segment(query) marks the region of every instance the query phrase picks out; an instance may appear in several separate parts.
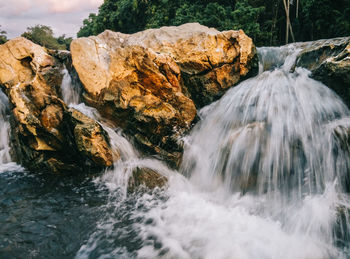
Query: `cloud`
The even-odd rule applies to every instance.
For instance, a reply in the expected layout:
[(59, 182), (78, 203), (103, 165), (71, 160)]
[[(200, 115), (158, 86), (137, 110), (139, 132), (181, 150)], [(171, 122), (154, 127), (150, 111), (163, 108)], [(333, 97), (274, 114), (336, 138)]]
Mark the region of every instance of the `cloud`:
[(23, 13), (31, 8), (31, 2), (33, 1), (27, 0), (16, 0), (14, 3), (13, 1), (11, 2), (4, 0), (0, 0), (0, 13), (3, 15), (19, 15)]
[(82, 25), (83, 19), (87, 18), (90, 12), (97, 12), (98, 8), (103, 2), (103, 0), (15, 0), (11, 1), (7, 0), (0, 0), (0, 25), (2, 25), (2, 29), (6, 30), (10, 38), (18, 36), (24, 32), (26, 28), (37, 24), (41, 24), (51, 26), (56, 35), (66, 34), (68, 36), (75, 36), (79, 29)]
[(37, 4), (42, 5), (46, 5), (47, 9), (51, 12), (56, 13), (63, 13), (72, 12), (80, 10), (87, 10), (92, 8), (96, 8), (102, 4), (103, 0), (51, 0), (34, 0)]

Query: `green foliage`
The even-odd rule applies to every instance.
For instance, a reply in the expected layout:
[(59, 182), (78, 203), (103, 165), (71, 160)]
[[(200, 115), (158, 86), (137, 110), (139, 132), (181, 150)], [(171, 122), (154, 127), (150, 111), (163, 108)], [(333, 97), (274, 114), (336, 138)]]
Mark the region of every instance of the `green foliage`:
[(328, 38), (340, 36), (350, 36), (350, 4), (348, 0), (301, 0), (301, 17), (299, 22), (303, 25), (299, 28), (298, 32), (302, 38), (308, 40), (312, 40), (320, 38)]
[(41, 25), (37, 25), (32, 27), (28, 27), (26, 32), (25, 32), (20, 36), (22, 36), (34, 42), (35, 43), (50, 49), (64, 50), (69, 49), (70, 42), (72, 41), (72, 38), (67, 38), (63, 35), (57, 38), (55, 38), (52, 30), (49, 26)]
[(0, 44), (2, 44), (6, 42), (7, 40), (7, 35), (6, 37), (7, 32), (1, 29), (1, 24), (0, 26)]
[[(242, 29), (251, 37), (258, 46), (265, 45), (279, 45), (285, 43), (285, 32), (286, 16), (282, 0), (105, 0), (99, 9), (98, 14), (90, 14), (88, 18), (84, 20), (83, 25), (78, 33), (78, 37), (96, 35), (108, 29), (125, 33), (131, 33), (150, 28), (155, 28), (163, 26), (178, 25), (190, 22), (196, 22), (219, 30)], [(296, 40), (301, 41), (350, 35), (350, 9), (349, 0), (300, 0), (298, 18), (296, 14), (296, 0), (291, 0), (290, 17)]]
[(64, 49), (70, 50), (70, 45), (73, 39), (72, 37), (67, 37), (67, 39), (65, 34), (62, 35), (57, 38), (57, 41), (60, 46), (64, 46), (66, 48)]
[(247, 35), (251, 36), (256, 44), (260, 43), (264, 43), (268, 34), (260, 30), (260, 25), (258, 21), (260, 15), (265, 9), (265, 7), (253, 7), (249, 4), (247, 0), (241, 0), (236, 3), (235, 9), (233, 12), (233, 22), (234, 20), (233, 29), (242, 29)]

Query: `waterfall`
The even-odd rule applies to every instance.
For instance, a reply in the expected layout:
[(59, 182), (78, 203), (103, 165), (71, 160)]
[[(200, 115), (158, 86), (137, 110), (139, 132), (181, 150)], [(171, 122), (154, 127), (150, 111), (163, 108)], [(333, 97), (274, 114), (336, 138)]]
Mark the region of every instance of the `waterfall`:
[(322, 84), (310, 78), (307, 70), (297, 67), (294, 72), (290, 72), (291, 66), (295, 60), (297, 49), (288, 55), (291, 46), (279, 48), (263, 48), (260, 52), (263, 67), (272, 60), (265, 59), (269, 54), (276, 58), (275, 52), (285, 53), (285, 63), (279, 64), (278, 68), (266, 71), (232, 89), (218, 102), (213, 104), (201, 113), (202, 120), (192, 132), (186, 152), (183, 169), (184, 173), (191, 175), (191, 180), (202, 188), (212, 189), (217, 188), (223, 188), (227, 191), (252, 191), (259, 195), (267, 194), (273, 198), (285, 198), (289, 200), (301, 200), (307, 195), (323, 193), (327, 184), (331, 184), (337, 180), (340, 186), (344, 183), (349, 166), (349, 154), (347, 149), (339, 149), (335, 152), (336, 147), (346, 140), (336, 136), (337, 129), (348, 127), (349, 110), (331, 90)]
[[(113, 165), (92, 180), (88, 175), (86, 182), (93, 181), (93, 186), (81, 185), (86, 192), (74, 186), (62, 184), (61, 193), (72, 189), (76, 195), (72, 201), (70, 196), (63, 199), (56, 189), (38, 192), (24, 185), (23, 191), (29, 189), (29, 201), (18, 199), (18, 218), (3, 216), (8, 224), (12, 224), (37, 208), (38, 213), (46, 213), (47, 217), (37, 222), (46, 232), (56, 234), (54, 241), (63, 239), (77, 246), (69, 249), (78, 258), (182, 258), (293, 259), (319, 259), (338, 258), (345, 259), (350, 257), (350, 164), (349, 153), (350, 111), (336, 94), (326, 86), (310, 78), (310, 72), (300, 67), (294, 67), (296, 57), (305, 45), (291, 44), (283, 47), (266, 47), (258, 49), (259, 61), (259, 74), (233, 87), (219, 100), (201, 109), (199, 113), (200, 120), (188, 135), (183, 138), (185, 150), (181, 167), (178, 171), (169, 169), (163, 162), (140, 154), (121, 130), (110, 124), (93, 108), (80, 102), (81, 88), (73, 83), (67, 70), (63, 69), (62, 96), (67, 104), (99, 122), (108, 134), (113, 152), (120, 155)], [(127, 193), (128, 181), (136, 167), (150, 168), (168, 177), (168, 186), (147, 192)], [(9, 171), (16, 164), (11, 161), (9, 139), (9, 105), (6, 96), (0, 91), (0, 172)], [(30, 218), (25, 218), (17, 228), (33, 232), (29, 239), (39, 235), (38, 228), (34, 228), (37, 219), (36, 214)], [(83, 239), (75, 240), (78, 227), (87, 229)], [(71, 231), (61, 231), (68, 221), (72, 225), (72, 221), (78, 226)], [(34, 241), (36, 248), (54, 250), (53, 242), (40, 247)], [(86, 220), (91, 210), (96, 213), (94, 220)], [(23, 213), (23, 207), (27, 204), (28, 213)], [(57, 186), (55, 177), (53, 186)]]
[(62, 73), (63, 77), (61, 85), (61, 88), (63, 100), (67, 105), (75, 104), (79, 104), (80, 102), (80, 87), (72, 83), (72, 79), (70, 75), (68, 70), (64, 67), (61, 73)]
[(20, 166), (13, 162), (10, 153), (10, 134), (9, 111), (9, 104), (7, 96), (0, 90), (0, 173), (4, 172), (13, 171), (21, 171), (22, 169)]
[(115, 162), (112, 169), (108, 169), (101, 177), (96, 178), (95, 182), (101, 182), (107, 185), (111, 191), (119, 190), (118, 195), (120, 194), (126, 198), (127, 193), (128, 181), (131, 176), (134, 169), (138, 167), (144, 167), (155, 170), (168, 177), (175, 173), (168, 168), (161, 162), (157, 160), (142, 157), (127, 138), (124, 137), (121, 130), (112, 126), (105, 120), (102, 117), (96, 109), (87, 105), (80, 101), (80, 94), (81, 90), (78, 85), (73, 84), (70, 76), (67, 70), (65, 69), (61, 72), (64, 75), (61, 88), (64, 101), (71, 107), (79, 111), (85, 115), (97, 121), (104, 129), (107, 133), (109, 137), (113, 153), (118, 152), (121, 158)]
[(348, 131), (350, 124), (349, 110), (334, 92), (321, 83), (310, 78), (307, 70), (293, 66), (300, 48), (297, 44), (276, 48), (262, 48), (258, 50), (261, 62), (259, 75), (243, 82), (230, 90), (218, 101), (202, 109), (199, 113), (201, 120), (185, 140), (186, 146), (181, 171), (188, 179), (187, 183), (170, 182), (167, 201), (161, 205), (146, 196), (137, 203), (146, 204), (149, 210), (132, 212), (144, 221), (135, 223), (134, 227), (140, 234), (143, 243), (136, 256), (142, 258), (319, 258), (348, 258), (350, 254), (350, 226), (349, 221), (350, 199), (346, 189), (349, 185), (349, 160)]
[(12, 160), (11, 159), (9, 151), (10, 149), (9, 142), (9, 132), (10, 126), (7, 117), (8, 102), (7, 98), (4, 94), (3, 92), (0, 92), (0, 142), (0, 164), (8, 163)]
[[(111, 192), (111, 197), (96, 230), (78, 252), (75, 258), (89, 258), (92, 254), (104, 257), (171, 258), (291, 258), (348, 258), (350, 251), (350, 227), (349, 220), (350, 198), (345, 189), (349, 186), (349, 168), (348, 130), (350, 126), (350, 112), (335, 93), (321, 83), (310, 78), (308, 70), (292, 67), (301, 48), (297, 43), (282, 47), (259, 49), (259, 75), (245, 81), (229, 90), (221, 99), (199, 111), (200, 121), (188, 136), (184, 138), (185, 146), (184, 158), (180, 172), (170, 172), (165, 166), (156, 168), (166, 172), (170, 176), (168, 189), (162, 194), (157, 193), (129, 196), (124, 203), (114, 197), (125, 184), (120, 178), (125, 172), (128, 164), (138, 165), (143, 162), (134, 156), (99, 178), (99, 183), (108, 186)], [(119, 245), (114, 245), (115, 240), (125, 240), (133, 245), (130, 251)], [(127, 227), (123, 225), (119, 215), (131, 222)], [(156, 160), (147, 160), (148, 165), (155, 166)], [(111, 137), (114, 133), (107, 129)]]

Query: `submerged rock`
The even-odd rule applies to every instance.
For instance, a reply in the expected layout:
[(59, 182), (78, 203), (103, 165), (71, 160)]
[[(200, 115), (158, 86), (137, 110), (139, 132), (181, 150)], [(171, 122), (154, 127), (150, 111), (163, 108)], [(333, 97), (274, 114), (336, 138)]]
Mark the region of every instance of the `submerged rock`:
[(167, 181), (166, 177), (151, 169), (147, 168), (142, 168), (138, 167), (133, 170), (133, 171), (128, 183), (128, 192), (132, 192), (136, 190), (139, 187), (145, 187), (152, 190), (156, 188), (156, 187), (160, 187), (160, 188), (166, 185)]
[(98, 36), (77, 39), (72, 42), (71, 49), (73, 64), (85, 89), (85, 101), (96, 108), (104, 115), (113, 121), (135, 140), (136, 144), (144, 151), (149, 154), (157, 154), (174, 166), (178, 165), (181, 159), (182, 147), (178, 142), (179, 137), (190, 129), (196, 117), (196, 107), (201, 107), (219, 98), (230, 87), (257, 71), (256, 50), (250, 38), (245, 35), (243, 31), (230, 31), (222, 32), (196, 24), (186, 24), (178, 27), (166, 27), (148, 30), (130, 35), (110, 31), (106, 31)]
[(12, 107), (11, 133), (13, 150), (17, 161), (31, 170), (44, 170), (57, 173), (98, 169), (112, 164), (111, 151), (104, 130), (95, 121), (87, 119), (76, 111), (68, 112), (66, 104), (60, 98), (60, 87), (62, 80), (62, 64), (48, 54), (45, 49), (24, 38), (19, 37), (0, 46), (0, 83), (8, 97)]
[(344, 101), (350, 108), (350, 36), (345, 38), (340, 38), (316, 41), (306, 45), (305, 50), (302, 51), (297, 60), (297, 66), (305, 67), (312, 72), (311, 76), (315, 79), (321, 81), (335, 91)]

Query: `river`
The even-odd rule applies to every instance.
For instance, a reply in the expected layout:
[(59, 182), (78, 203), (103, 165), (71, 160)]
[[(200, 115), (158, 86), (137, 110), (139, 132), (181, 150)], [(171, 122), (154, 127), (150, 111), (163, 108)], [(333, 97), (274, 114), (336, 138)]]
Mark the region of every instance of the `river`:
[[(68, 71), (64, 71), (62, 90), (64, 101), (68, 104), (100, 122), (110, 136), (112, 146), (120, 150), (121, 160), (115, 163), (113, 169), (107, 170), (97, 177), (87, 176), (59, 177), (39, 172), (28, 172), (11, 161), (9, 139), (9, 105), (5, 95), (0, 94), (0, 257), (5, 258), (224, 258), (250, 259), (309, 258), (350, 258), (350, 216), (349, 177), (350, 161), (347, 130), (350, 126), (350, 111), (337, 95), (323, 84), (310, 78), (307, 70), (293, 66), (302, 44), (292, 44), (282, 47), (269, 47), (259, 48), (260, 70), (257, 76), (249, 79), (230, 89), (220, 100), (199, 110), (200, 121), (184, 139), (185, 150), (181, 168), (177, 171), (171, 170), (163, 163), (155, 159), (142, 157), (119, 129), (111, 128), (101, 117), (96, 110), (81, 103), (77, 87), (72, 85)], [(133, 194), (127, 193), (127, 182), (133, 169), (138, 166), (151, 168), (169, 177), (168, 187), (150, 192), (139, 191)]]

